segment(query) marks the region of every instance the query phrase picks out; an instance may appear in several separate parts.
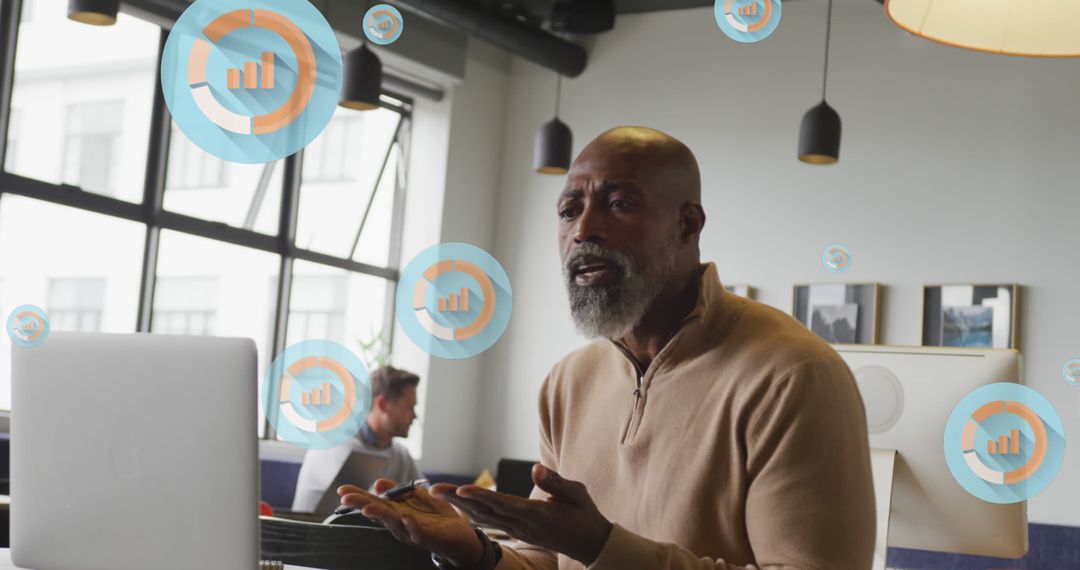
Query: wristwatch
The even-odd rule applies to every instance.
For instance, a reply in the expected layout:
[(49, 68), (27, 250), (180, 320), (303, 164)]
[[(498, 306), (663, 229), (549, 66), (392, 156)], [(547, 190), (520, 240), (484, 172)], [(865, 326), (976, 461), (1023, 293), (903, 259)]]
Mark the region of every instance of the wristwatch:
[(478, 529), (474, 529), (483, 546), (483, 554), (479, 562), (469, 567), (465, 568), (455, 566), (448, 561), (434, 553), (431, 554), (432, 561), (438, 570), (494, 570), (502, 557), (502, 550), (500, 545), (496, 542), (491, 541), (484, 532)]

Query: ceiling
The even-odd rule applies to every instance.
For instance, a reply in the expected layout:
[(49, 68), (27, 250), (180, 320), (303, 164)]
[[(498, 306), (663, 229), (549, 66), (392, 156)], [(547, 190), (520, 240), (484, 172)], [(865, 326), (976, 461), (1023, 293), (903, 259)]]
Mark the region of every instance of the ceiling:
[[(556, 0), (466, 0), (472, 3), (483, 6), (492, 11), (496, 11), (526, 22), (537, 24), (548, 19)], [(616, 9), (618, 14), (627, 14), (656, 11), (713, 6), (715, 0), (615, 0)]]

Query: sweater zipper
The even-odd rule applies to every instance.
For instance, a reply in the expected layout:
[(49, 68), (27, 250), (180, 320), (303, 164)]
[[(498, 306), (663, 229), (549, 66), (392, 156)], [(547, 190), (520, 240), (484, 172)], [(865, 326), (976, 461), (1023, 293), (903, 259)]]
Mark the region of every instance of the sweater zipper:
[(636, 427), (642, 412), (642, 394), (643, 380), (645, 373), (640, 367), (637, 362), (625, 347), (616, 341), (616, 346), (621, 350), (631, 363), (634, 369), (636, 377), (636, 386), (633, 392), (634, 397), (634, 401), (630, 416), (624, 428), (621, 443), (627, 443), (636, 431)]

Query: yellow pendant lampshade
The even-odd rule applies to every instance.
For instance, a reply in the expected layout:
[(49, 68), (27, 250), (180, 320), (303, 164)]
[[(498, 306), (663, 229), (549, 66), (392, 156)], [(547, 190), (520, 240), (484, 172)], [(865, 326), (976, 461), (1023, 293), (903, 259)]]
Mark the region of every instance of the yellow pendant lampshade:
[(912, 33), (933, 41), (974, 50), (1011, 55), (1050, 57), (1080, 57), (1080, 0), (884, 0), (885, 12), (896, 25)]

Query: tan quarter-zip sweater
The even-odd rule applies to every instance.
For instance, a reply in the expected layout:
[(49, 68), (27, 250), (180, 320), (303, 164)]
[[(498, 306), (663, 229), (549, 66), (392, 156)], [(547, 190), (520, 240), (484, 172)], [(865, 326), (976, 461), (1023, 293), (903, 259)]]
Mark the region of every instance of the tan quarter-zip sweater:
[[(568, 355), (553, 368), (540, 391), (541, 460), (567, 478), (583, 482), (601, 511), (615, 525), (592, 570), (768, 569), (773, 570), (865, 570), (871, 567), (875, 533), (874, 501), (864, 409), (849, 368), (835, 351), (796, 320), (778, 310), (724, 291), (713, 263), (703, 266), (698, 302), (676, 335), (667, 343), (640, 378), (629, 356), (613, 341), (597, 341)], [(580, 562), (519, 542), (506, 550), (498, 569), (581, 569)]]

